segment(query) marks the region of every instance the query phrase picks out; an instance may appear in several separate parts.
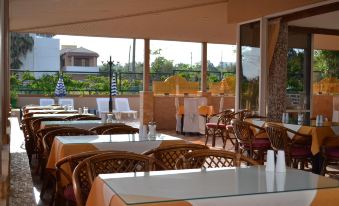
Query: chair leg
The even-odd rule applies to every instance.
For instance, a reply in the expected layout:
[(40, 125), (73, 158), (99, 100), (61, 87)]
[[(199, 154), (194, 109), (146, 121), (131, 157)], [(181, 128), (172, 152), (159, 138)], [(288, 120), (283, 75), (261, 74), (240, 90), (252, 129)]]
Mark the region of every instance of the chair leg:
[(320, 175), (324, 176), (326, 173), (326, 168), (328, 163), (327, 159), (324, 159), (323, 163), (321, 168)]
[(207, 145), (209, 136), (208, 131), (209, 130), (206, 130), (205, 135), (206, 138), (205, 143), (205, 147)]

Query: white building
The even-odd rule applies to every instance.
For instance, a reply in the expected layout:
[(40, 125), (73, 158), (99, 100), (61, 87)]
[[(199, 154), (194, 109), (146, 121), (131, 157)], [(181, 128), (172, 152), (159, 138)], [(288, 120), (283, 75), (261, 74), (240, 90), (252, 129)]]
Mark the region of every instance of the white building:
[[(34, 77), (38, 77), (45, 73), (49, 71), (60, 71), (60, 50), (59, 52), (60, 44), (60, 40), (58, 39), (51, 38), (38, 36), (34, 34), (30, 34), (34, 40), (34, 45), (31, 52), (30, 50), (25, 57), (20, 59), (23, 64), (20, 68), (20, 70), (25, 70), (34, 71)], [(52, 72), (48, 74), (53, 74)]]

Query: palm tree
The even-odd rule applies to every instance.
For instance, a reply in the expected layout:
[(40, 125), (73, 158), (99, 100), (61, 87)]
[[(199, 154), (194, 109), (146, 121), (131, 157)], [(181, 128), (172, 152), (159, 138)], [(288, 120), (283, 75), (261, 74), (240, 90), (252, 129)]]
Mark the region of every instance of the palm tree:
[(27, 53), (29, 51), (31, 51), (34, 45), (34, 39), (27, 33), (20, 33), (12, 32), (10, 35), (11, 38), (10, 43), (11, 43), (10, 50), (10, 55), (11, 59), (10, 68), (13, 69), (19, 69), (22, 64), (23, 64), (20, 59), (20, 57), (24, 57)]

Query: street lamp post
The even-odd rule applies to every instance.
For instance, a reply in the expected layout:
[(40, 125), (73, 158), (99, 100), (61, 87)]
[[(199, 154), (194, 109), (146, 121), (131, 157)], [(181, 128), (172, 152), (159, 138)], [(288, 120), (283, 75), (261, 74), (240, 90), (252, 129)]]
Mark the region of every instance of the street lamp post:
[(113, 106), (112, 95), (112, 91), (111, 87), (112, 83), (112, 67), (114, 64), (115, 63), (111, 60), (111, 56), (110, 55), (110, 60), (108, 61), (109, 69), (110, 69), (109, 72), (110, 70), (109, 74), (110, 78), (109, 83), (110, 81), (109, 88), (110, 88), (109, 91), (110, 94), (109, 99), (109, 112), (112, 113), (113, 111)]

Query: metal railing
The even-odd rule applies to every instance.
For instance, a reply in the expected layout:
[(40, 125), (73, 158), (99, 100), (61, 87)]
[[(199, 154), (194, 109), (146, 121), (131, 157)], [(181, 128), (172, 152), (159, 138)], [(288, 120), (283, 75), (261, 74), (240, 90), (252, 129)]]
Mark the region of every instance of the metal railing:
[[(53, 95), (56, 83), (61, 74), (61, 71), (39, 71), (17, 70), (10, 70), (11, 74), (11, 89), (14, 90), (19, 94), (36, 94)], [(109, 72), (78, 72), (64, 71), (63, 73), (65, 84), (68, 94), (80, 95), (109, 94)], [(135, 94), (143, 90), (143, 73), (119, 72), (114, 72), (116, 78), (118, 93), (121, 94)], [(151, 76), (150, 81), (150, 86), (152, 89), (152, 81), (163, 81), (167, 78), (173, 75), (179, 75), (184, 77), (189, 81), (200, 81), (200, 71), (174, 70), (170, 73), (150, 73)], [(209, 81), (221, 81), (224, 76), (236, 74), (233, 72), (226, 72), (208, 71), (208, 77)]]

